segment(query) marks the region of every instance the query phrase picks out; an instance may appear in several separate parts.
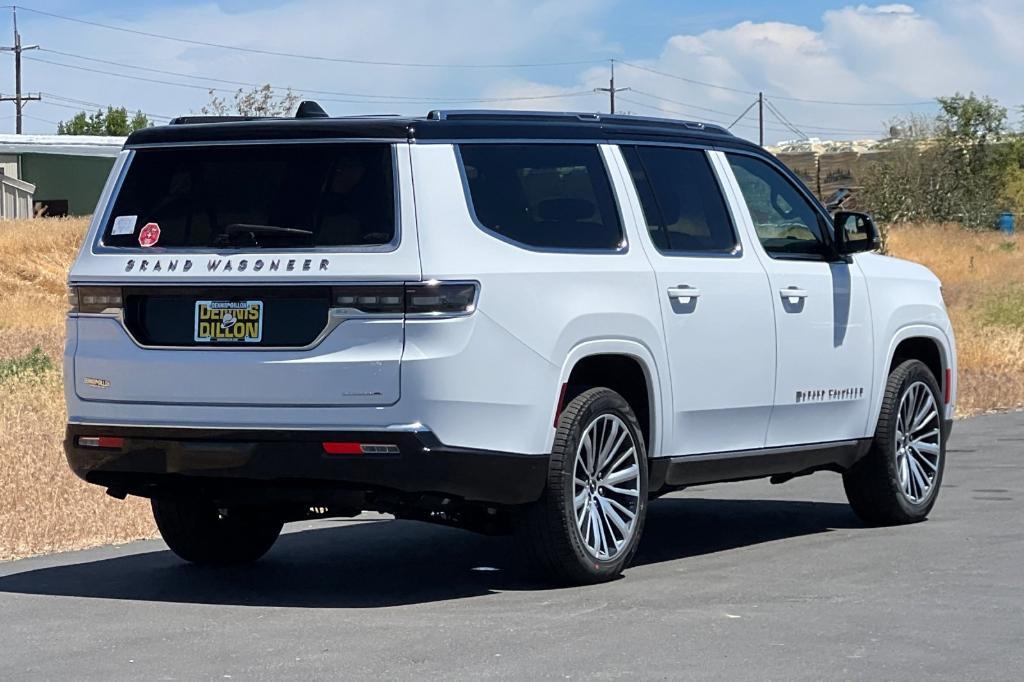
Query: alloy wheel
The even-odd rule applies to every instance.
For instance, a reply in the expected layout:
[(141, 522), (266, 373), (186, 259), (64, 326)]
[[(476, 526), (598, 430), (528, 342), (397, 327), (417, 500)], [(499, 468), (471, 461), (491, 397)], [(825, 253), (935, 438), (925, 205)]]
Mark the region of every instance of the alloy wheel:
[(913, 504), (918, 504), (926, 500), (933, 489), (941, 458), (941, 420), (938, 405), (930, 388), (921, 380), (908, 385), (901, 398), (897, 415), (894, 450), (899, 486), (904, 497)]
[(573, 474), (573, 498), (575, 519), (580, 538), (590, 554), (601, 561), (612, 560), (628, 547), (635, 531), (640, 501), (641, 472), (637, 449), (632, 433), (623, 420), (612, 414), (603, 414), (595, 418), (585, 429), (576, 452)]

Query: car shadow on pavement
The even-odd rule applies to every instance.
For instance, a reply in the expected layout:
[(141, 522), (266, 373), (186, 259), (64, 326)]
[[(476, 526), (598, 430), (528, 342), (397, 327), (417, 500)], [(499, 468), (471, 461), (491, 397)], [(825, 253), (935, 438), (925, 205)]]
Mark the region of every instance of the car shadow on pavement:
[[(517, 568), (511, 539), (483, 536), (455, 529), (408, 521), (383, 520), (366, 522), (323, 521), (325, 527), (284, 534), (265, 559), (249, 566), (216, 569), (187, 565), (165, 550), (32, 569), (0, 577), (0, 592), (26, 594), (183, 603), (319, 608), (369, 608), (434, 602), (483, 595), (498, 591), (550, 589)], [(732, 500), (674, 497), (653, 501), (635, 567), (663, 563), (784, 539), (860, 526), (847, 504), (772, 500)]]

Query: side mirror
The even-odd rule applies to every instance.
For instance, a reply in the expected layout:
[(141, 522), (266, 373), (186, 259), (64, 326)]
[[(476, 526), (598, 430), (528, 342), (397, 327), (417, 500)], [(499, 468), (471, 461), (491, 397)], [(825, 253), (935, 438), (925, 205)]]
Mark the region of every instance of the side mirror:
[(835, 232), (835, 246), (839, 255), (848, 255), (856, 253), (875, 250), (880, 247), (880, 239), (878, 230), (870, 215), (865, 213), (842, 211), (837, 211), (834, 216), (833, 221)]

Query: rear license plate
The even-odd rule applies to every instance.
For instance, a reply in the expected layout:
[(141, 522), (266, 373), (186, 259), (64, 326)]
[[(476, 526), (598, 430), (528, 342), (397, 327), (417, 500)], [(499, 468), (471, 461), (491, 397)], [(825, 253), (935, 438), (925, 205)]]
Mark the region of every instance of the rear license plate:
[(258, 300), (232, 301), (198, 300), (195, 305), (194, 341), (204, 343), (230, 342), (241, 343), (257, 343), (262, 339), (263, 309), (263, 302)]

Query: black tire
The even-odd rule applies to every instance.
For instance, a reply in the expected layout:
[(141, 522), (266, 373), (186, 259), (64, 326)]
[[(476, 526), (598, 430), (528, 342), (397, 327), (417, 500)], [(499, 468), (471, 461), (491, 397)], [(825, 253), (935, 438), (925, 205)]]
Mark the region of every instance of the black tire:
[[(935, 503), (941, 485), (945, 463), (946, 437), (942, 395), (938, 382), (926, 365), (918, 360), (908, 360), (901, 363), (889, 374), (879, 418), (870, 451), (843, 475), (844, 486), (849, 503), (858, 517), (869, 525), (881, 526), (913, 523), (925, 520)], [(935, 421), (939, 432), (938, 457), (930, 489), (919, 501), (912, 501), (902, 490), (896, 452), (898, 446), (896, 433), (898, 412), (903, 397), (910, 387), (924, 383), (937, 407)]]
[[(545, 577), (562, 584), (587, 584), (604, 582), (616, 578), (633, 559), (642, 535), (648, 500), (648, 475), (646, 450), (638, 423), (630, 406), (618, 393), (606, 388), (595, 388), (586, 391), (569, 402), (560, 416), (553, 449), (550, 458), (547, 485), (540, 500), (521, 509), (515, 518), (513, 531), (522, 557)], [(612, 415), (625, 424), (634, 443), (638, 470), (638, 496), (631, 507), (635, 514), (631, 536), (615, 554), (605, 561), (589, 551), (577, 525), (574, 501), (574, 471), (577, 455), (586, 427), (603, 415)], [(600, 495), (612, 495), (602, 487)]]
[(185, 561), (206, 565), (222, 565), (254, 562), (263, 556), (273, 546), (283, 527), (281, 518), (261, 509), (241, 507), (224, 510), (209, 502), (192, 499), (164, 498), (151, 500), (154, 519), (163, 539), (172, 551)]

